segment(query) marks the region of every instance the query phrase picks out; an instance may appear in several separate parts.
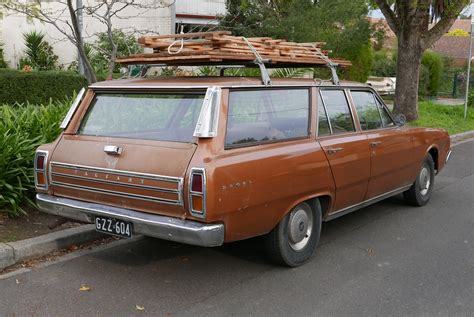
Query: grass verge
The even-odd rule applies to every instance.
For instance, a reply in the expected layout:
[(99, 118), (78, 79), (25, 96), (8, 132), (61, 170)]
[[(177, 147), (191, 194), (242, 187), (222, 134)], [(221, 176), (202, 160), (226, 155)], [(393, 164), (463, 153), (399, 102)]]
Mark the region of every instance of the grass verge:
[(411, 126), (415, 126), (435, 128), (442, 128), (447, 129), (450, 135), (468, 131), (474, 130), (474, 107), (468, 107), (468, 115), (466, 119), (464, 119), (464, 106), (460, 105), (454, 106), (440, 105), (427, 101), (423, 101), (419, 103), (419, 119), (408, 124)]

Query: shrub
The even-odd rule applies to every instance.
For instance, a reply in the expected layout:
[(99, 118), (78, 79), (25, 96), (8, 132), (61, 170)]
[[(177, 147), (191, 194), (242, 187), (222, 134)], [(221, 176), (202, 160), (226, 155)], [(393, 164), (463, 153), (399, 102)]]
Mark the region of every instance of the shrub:
[(77, 92), (83, 87), (87, 86), (87, 80), (82, 76), (74, 72), (54, 71), (47, 71), (26, 73), (15, 70), (6, 70), (0, 69), (0, 96), (0, 104), (30, 103), (33, 104), (47, 104), (51, 101), (63, 101), (71, 98), (75, 91)]
[(60, 131), (59, 124), (70, 104), (66, 103), (51, 103), (42, 106), (34, 105), (0, 105), (0, 144), (2, 144), (2, 153), (0, 156), (0, 210), (6, 211), (9, 216), (16, 216), (25, 212), (21, 207), (25, 202), (34, 205), (32, 198), (34, 194), (34, 185), (33, 162), (35, 150), (40, 144), (51, 142), (59, 135)]
[(474, 107), (474, 92), (472, 89), (469, 93), (468, 98), (468, 106), (470, 107)]
[(379, 77), (396, 77), (396, 54), (392, 52), (386, 51), (376, 51), (373, 56), (373, 62), (372, 66), (371, 75)]
[(4, 45), (1, 41), (0, 44), (0, 68), (7, 68), (8, 66), (4, 58), (4, 50), (3, 45)]
[(32, 31), (23, 34), (24, 39), (26, 48), (24, 52), (26, 56), (20, 60), (19, 68), (21, 69), (26, 65), (32, 66), (34, 70), (53, 70), (57, 68), (58, 56), (54, 54), (53, 49), (49, 43), (44, 40), (45, 34), (36, 31)]
[(446, 36), (454, 36), (465, 37), (469, 37), (469, 32), (462, 29), (456, 29), (452, 30), (447, 33), (446, 32)]
[(352, 65), (348, 71), (348, 79), (354, 81), (362, 82), (366, 82), (369, 75), (371, 71), (373, 62), (373, 51), (370, 45), (366, 44), (359, 47), (359, 50), (357, 55), (351, 59)]
[[(443, 59), (438, 53), (428, 50), (422, 55), (422, 65), (427, 69), (428, 73), (428, 78), (420, 76), (420, 85), (426, 87), (425, 93), (421, 96), (437, 96), (440, 87), (443, 70)], [(425, 80), (428, 82), (421, 82)]]

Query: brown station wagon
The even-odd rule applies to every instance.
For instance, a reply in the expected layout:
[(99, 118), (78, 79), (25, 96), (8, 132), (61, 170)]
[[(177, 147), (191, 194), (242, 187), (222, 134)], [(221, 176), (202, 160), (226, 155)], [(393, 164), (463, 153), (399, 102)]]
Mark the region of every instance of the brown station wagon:
[(368, 86), (343, 82), (338, 85), (310, 79), (273, 79), (271, 86), (263, 85), (259, 78), (239, 77), (186, 77), (176, 78), (118, 80), (94, 84), (73, 104), (62, 125), (64, 131), (55, 142), (41, 146), (36, 152), (35, 169), (38, 205), (45, 212), (95, 224), (98, 231), (128, 237), (138, 234), (207, 247), (263, 235), (268, 255), (279, 263), (290, 266), (300, 265), (313, 254), (320, 236), (321, 222), (330, 220), (399, 193), (412, 205), (421, 206), (427, 203), (432, 193), (435, 175), (445, 166), (450, 154), (450, 138), (445, 130), (407, 127), (391, 114), (375, 91)]

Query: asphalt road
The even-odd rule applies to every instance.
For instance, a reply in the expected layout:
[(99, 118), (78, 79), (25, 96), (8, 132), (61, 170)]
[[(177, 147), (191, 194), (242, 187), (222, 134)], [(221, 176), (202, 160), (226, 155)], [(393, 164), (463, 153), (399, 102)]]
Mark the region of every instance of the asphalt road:
[[(474, 315), (474, 140), (455, 147), (449, 166), (437, 177), (435, 191), (429, 204), (423, 208), (407, 207), (401, 197), (397, 196), (323, 225), (321, 243), (313, 259), (302, 267), (290, 269), (273, 266), (264, 260), (259, 238), (211, 249), (188, 246), (152, 239), (144, 239), (107, 247), (43, 266), (29, 272), (17, 273), (0, 279), (0, 316), (168, 316), (307, 316), (311, 315), (326, 316), (420, 316)], [(82, 284), (89, 286), (91, 291), (78, 291)]]

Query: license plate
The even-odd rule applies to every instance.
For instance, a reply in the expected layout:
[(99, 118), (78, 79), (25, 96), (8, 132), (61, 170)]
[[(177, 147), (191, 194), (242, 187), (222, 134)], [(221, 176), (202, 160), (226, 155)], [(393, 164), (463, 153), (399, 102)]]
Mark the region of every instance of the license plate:
[(132, 237), (133, 228), (132, 223), (117, 219), (113, 218), (106, 217), (100, 216), (95, 216), (95, 225), (97, 231), (128, 238)]

